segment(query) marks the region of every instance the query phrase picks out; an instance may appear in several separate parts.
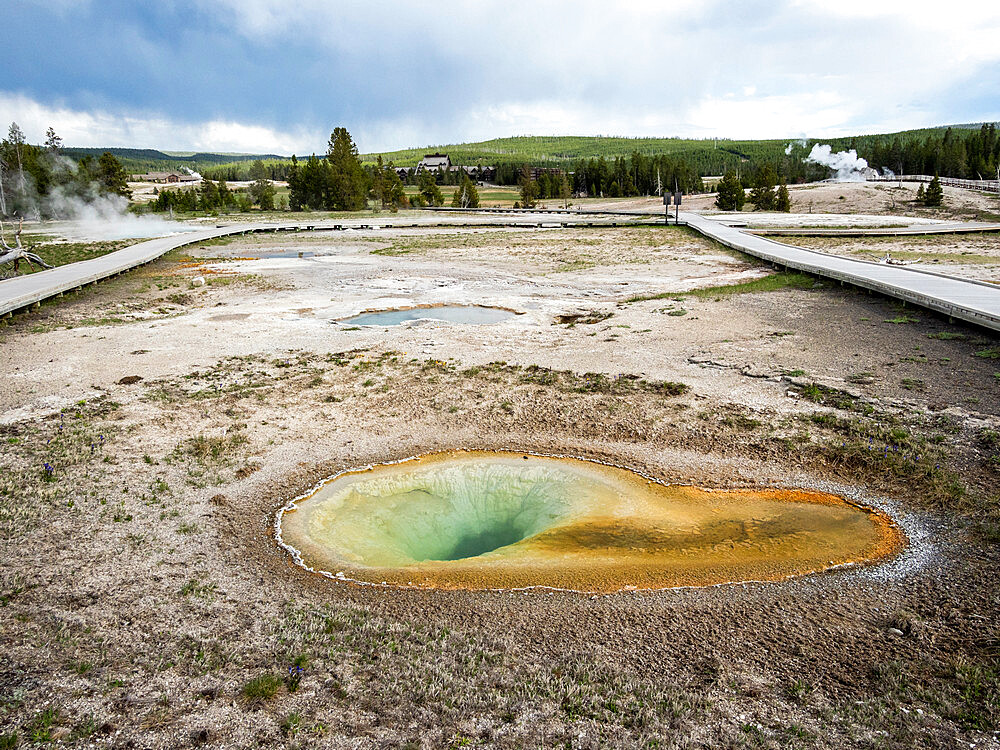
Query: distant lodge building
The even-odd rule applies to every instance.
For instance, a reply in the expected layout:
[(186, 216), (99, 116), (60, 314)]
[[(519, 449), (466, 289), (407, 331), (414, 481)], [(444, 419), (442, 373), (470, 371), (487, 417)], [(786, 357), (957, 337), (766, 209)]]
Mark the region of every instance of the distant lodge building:
[(452, 167), (450, 157), (446, 154), (435, 153), (426, 155), (418, 163), (416, 170), (418, 173), (426, 170), (437, 170), (442, 169), (448, 172)]
[(397, 167), (396, 171), (400, 178), (406, 182), (409, 178), (425, 171), (450, 173), (449, 172), (463, 171), (472, 179), (478, 181), (488, 181), (496, 178), (496, 167), (491, 165), (475, 166), (454, 165), (447, 154), (435, 153), (427, 154), (420, 160), (415, 168)]
[(196, 182), (201, 178), (190, 174), (182, 174), (174, 172), (151, 172), (144, 174), (136, 174), (130, 176), (130, 181), (137, 182), (171, 183)]
[[(531, 179), (538, 180), (543, 175), (547, 175), (550, 177), (560, 177), (565, 173), (563, 169), (557, 168), (550, 168), (530, 167), (530, 173)], [(571, 171), (566, 174), (573, 174)]]

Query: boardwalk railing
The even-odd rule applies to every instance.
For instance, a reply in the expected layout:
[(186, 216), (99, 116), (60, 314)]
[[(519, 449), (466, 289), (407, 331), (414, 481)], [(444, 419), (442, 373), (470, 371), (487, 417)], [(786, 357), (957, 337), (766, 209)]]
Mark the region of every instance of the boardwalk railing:
[[(945, 177), (939, 177), (940, 183), (944, 185), (987, 192), (1000, 193), (1000, 180), (974, 180)], [(897, 175), (892, 177), (885, 176), (869, 177), (867, 181), (880, 182), (920, 182), (929, 183), (934, 177), (927, 175)]]

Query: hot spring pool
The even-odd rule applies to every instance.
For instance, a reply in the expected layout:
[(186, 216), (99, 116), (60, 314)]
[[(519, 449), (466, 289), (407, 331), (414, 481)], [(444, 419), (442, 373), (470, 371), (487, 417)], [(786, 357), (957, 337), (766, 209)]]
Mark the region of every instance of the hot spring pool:
[(417, 320), (428, 319), (442, 322), (477, 325), (498, 323), (514, 317), (517, 313), (507, 309), (472, 305), (443, 305), (431, 307), (424, 307), (368, 312), (338, 321), (341, 323), (353, 325), (394, 326)]
[(658, 483), (630, 471), (583, 460), (504, 453), (463, 452), (438, 454), (341, 474), (279, 512), (279, 537), (309, 569), (360, 582), (445, 588), (516, 588), (538, 586), (602, 592), (753, 580), (779, 580), (848, 563), (878, 560), (900, 549), (904, 538), (887, 516), (856, 506), (839, 497), (818, 492), (771, 489), (712, 490)]

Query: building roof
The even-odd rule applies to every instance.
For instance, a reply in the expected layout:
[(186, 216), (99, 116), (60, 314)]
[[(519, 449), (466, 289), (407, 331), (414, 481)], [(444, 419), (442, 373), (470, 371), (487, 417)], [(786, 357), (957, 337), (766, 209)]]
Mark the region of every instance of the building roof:
[(426, 169), (451, 168), (451, 161), (447, 154), (434, 153), (425, 155), (418, 164), (417, 169)]

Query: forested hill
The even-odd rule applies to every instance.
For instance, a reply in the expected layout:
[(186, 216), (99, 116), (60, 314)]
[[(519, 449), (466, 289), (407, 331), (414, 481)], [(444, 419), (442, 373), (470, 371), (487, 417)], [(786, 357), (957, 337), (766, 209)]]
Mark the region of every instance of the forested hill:
[[(535, 164), (575, 162), (582, 159), (627, 157), (636, 152), (645, 156), (701, 154), (697, 160), (714, 161), (711, 152), (723, 152), (716, 157), (723, 160), (728, 155), (753, 161), (760, 159), (777, 160), (795, 138), (752, 140), (587, 136), (520, 136), (469, 143), (433, 146), (361, 155), (364, 161), (373, 162), (378, 155), (397, 166), (406, 167), (415, 166), (424, 155), (437, 152), (448, 154), (453, 163), (469, 165), (516, 161)], [(907, 141), (940, 138), (948, 128), (958, 131), (979, 130), (983, 123), (968, 123), (879, 134), (850, 136), (830, 139), (809, 139), (809, 143), (829, 143), (847, 148), (851, 143), (866, 144), (876, 141)]]
[(66, 147), (61, 151), (66, 156), (78, 160), (88, 155), (96, 159), (105, 152), (109, 152), (118, 158), (128, 173), (140, 173), (150, 171), (167, 171), (175, 169), (187, 168), (197, 171), (207, 167), (238, 162), (251, 162), (256, 159), (267, 160), (284, 160), (288, 157), (271, 154), (258, 155), (254, 154), (220, 153), (201, 152), (189, 153), (164, 152), (156, 149), (112, 148), (90, 148)]
[[(875, 168), (907, 173), (934, 174), (961, 177), (996, 174), (1000, 156), (1000, 141), (996, 137), (994, 124), (970, 123), (881, 134), (851, 136), (829, 139), (778, 139), (756, 140), (596, 137), (514, 137), (471, 143), (402, 150), (381, 154), (383, 160), (404, 167), (413, 167), (425, 153), (446, 152), (454, 163), (466, 165), (497, 165), (503, 174), (520, 164), (576, 169), (581, 162), (599, 160), (666, 158), (701, 175), (720, 175), (731, 170), (742, 173), (765, 164), (773, 165), (780, 176), (792, 183), (827, 176), (802, 160), (814, 144), (827, 143), (837, 150), (854, 149)], [(371, 163), (377, 155), (369, 153), (362, 158)]]
[[(701, 174), (718, 174), (745, 161), (772, 161), (782, 155), (789, 139), (771, 140), (749, 140), (609, 137), (599, 136), (521, 136), (470, 143), (404, 150), (382, 154), (383, 159), (401, 167), (413, 167), (426, 154), (436, 152), (447, 153), (454, 163), (466, 165), (496, 165), (526, 163), (534, 165), (569, 168), (579, 160), (603, 158), (610, 161), (620, 157), (627, 158), (636, 153), (646, 157), (665, 156), (684, 162)], [(367, 162), (373, 161), (377, 154), (367, 154), (362, 157)]]
[[(666, 160), (686, 172), (702, 176), (723, 174), (731, 169), (742, 173), (766, 163), (774, 166), (782, 178), (794, 182), (825, 177), (823, 169), (803, 163), (803, 158), (815, 143), (829, 143), (836, 151), (854, 148), (875, 167), (901, 172), (967, 177), (996, 174), (1000, 156), (1000, 143), (992, 124), (969, 123), (880, 134), (851, 136), (829, 139), (810, 139), (801, 144), (790, 138), (755, 140), (608, 137), (602, 136), (525, 136), (361, 155), (364, 162), (372, 165), (378, 156), (398, 167), (413, 168), (426, 153), (447, 153), (455, 165), (497, 165), (499, 182), (516, 182), (522, 165), (577, 170), (583, 162), (603, 159), (610, 164), (618, 160)], [(67, 147), (62, 151), (71, 158), (96, 157), (106, 150), (117, 156), (129, 174), (187, 168), (199, 172), (210, 179), (247, 180), (252, 162), (261, 159), (269, 178), (286, 179), (290, 165), (289, 157), (270, 154), (177, 153), (148, 149)], [(786, 157), (786, 148), (794, 142), (791, 155)], [(324, 148), (318, 143), (316, 152), (322, 156)]]
[[(437, 152), (447, 153), (454, 163), (468, 164), (520, 161), (535, 163), (556, 163), (603, 157), (607, 159), (639, 153), (648, 156), (719, 150), (743, 155), (764, 151), (779, 151), (786, 146), (788, 139), (747, 141), (700, 139), (587, 136), (519, 136), (472, 143), (446, 145), (396, 151), (382, 154), (383, 159), (404, 167), (414, 166), (425, 154)], [(363, 157), (366, 161), (375, 159), (376, 154), (367, 154)]]

